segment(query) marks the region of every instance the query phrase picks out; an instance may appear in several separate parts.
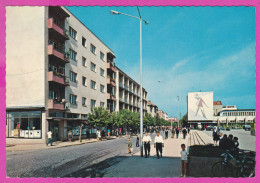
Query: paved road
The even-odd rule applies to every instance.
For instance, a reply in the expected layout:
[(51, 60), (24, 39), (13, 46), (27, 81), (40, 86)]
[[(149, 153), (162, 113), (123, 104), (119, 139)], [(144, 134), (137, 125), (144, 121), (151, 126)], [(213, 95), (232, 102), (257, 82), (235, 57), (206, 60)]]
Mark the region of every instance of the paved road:
[[(115, 140), (102, 141), (93, 143), (67, 147), (33, 151), (8, 152), (6, 157), (7, 161), (6, 164), (7, 176), (10, 177), (64, 177), (64, 176), (68, 177), (79, 170), (86, 169), (96, 164), (100, 164), (100, 162), (106, 163), (106, 165), (101, 163), (101, 165), (105, 167), (110, 166), (119, 161), (120, 159), (129, 157), (129, 154), (127, 154), (127, 144), (128, 138), (113, 139)], [(139, 151), (139, 147), (135, 147), (136, 135), (131, 138), (134, 148), (134, 153)], [(114, 160), (109, 161), (105, 161), (113, 158), (117, 157), (119, 158)], [(151, 134), (152, 139), (154, 139), (155, 133)], [(92, 174), (91, 170), (88, 174)]]
[[(234, 136), (238, 137), (239, 147), (241, 149), (245, 149), (255, 151), (255, 145), (256, 147), (255, 142), (256, 138), (250, 134), (250, 131), (240, 130), (232, 130), (230, 131), (220, 131), (224, 134), (228, 134), (226, 135), (232, 134)], [(212, 131), (202, 131), (205, 133), (211, 137), (212, 137)]]

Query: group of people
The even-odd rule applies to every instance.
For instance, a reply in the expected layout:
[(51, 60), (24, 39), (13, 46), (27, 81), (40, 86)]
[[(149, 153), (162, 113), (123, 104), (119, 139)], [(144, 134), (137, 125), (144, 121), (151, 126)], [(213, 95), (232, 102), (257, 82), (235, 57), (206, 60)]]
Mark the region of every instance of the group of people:
[(181, 128), (177, 127), (178, 128), (173, 128), (172, 130), (172, 134), (171, 138), (175, 138), (174, 137), (176, 133), (176, 138), (180, 137), (179, 136), (179, 134), (181, 131), (183, 135), (183, 139), (186, 139), (187, 134), (191, 133), (190, 132), (190, 128), (189, 127), (185, 128), (186, 127)]

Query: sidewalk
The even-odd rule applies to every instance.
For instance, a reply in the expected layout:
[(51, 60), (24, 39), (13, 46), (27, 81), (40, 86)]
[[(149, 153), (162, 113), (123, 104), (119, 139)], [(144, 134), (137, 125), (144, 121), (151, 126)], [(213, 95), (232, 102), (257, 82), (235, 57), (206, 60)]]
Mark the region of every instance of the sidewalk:
[[(76, 140), (72, 142), (66, 141), (67, 142), (57, 141), (53, 142), (53, 146), (50, 146), (50, 143), (47, 147), (45, 143), (41, 143), (35, 144), (37, 143), (25, 144), (6, 144), (6, 151), (22, 151), (33, 150), (48, 149), (59, 148), (66, 147), (70, 146), (79, 145), (96, 142), (100, 141), (97, 139), (82, 139), (82, 142), (79, 142), (79, 140)], [(111, 139), (124, 138), (125, 136), (118, 137), (112, 136), (108, 139), (103, 139), (102, 141), (110, 140)]]
[(164, 177), (162, 178), (171, 177), (180, 177), (181, 173), (181, 163), (180, 158), (181, 144), (185, 143), (187, 148), (189, 135), (186, 139), (182, 139), (182, 134), (180, 134), (179, 139), (171, 138), (164, 140), (163, 157), (158, 160), (156, 156), (156, 151), (153, 145), (151, 145), (150, 158), (140, 157), (140, 151), (134, 154), (133, 156), (126, 159), (115, 165), (108, 168), (104, 173), (104, 177), (125, 177), (123, 178), (132, 177)]

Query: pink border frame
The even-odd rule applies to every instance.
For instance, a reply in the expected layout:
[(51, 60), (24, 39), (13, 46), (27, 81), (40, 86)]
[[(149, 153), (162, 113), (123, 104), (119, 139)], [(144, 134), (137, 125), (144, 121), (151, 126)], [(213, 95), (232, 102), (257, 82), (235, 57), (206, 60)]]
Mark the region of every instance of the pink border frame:
[[(105, 181), (106, 182), (161, 182), (195, 182), (193, 183), (208, 182), (216, 183), (223, 182), (243, 182), (247, 183), (252, 182), (258, 182), (259, 178), (260, 169), (256, 167), (256, 177), (248, 179), (248, 178), (198, 178), (98, 178), (94, 179), (86, 178), (64, 178), (60, 179), (54, 178), (6, 178), (6, 158), (5, 147), (6, 143), (5, 138), (5, 128), (4, 124), (6, 120), (5, 109), (6, 105), (5, 100), (6, 85), (5, 80), (5, 59), (6, 49), (5, 45), (6, 41), (5, 30), (6, 30), (5, 23), (5, 6), (23, 6), (27, 5), (38, 6), (85, 6), (157, 6), (253, 6), (256, 10), (256, 27), (255, 31), (256, 37), (256, 87), (256, 113), (257, 115), (260, 107), (260, 95), (258, 88), (260, 85), (260, 48), (259, 44), (260, 38), (260, 0), (184, 0), (177, 0), (173, 1), (169, 0), (144, 0), (140, 1), (134, 0), (88, 0), (90, 1), (82, 0), (62, 0), (44, 0), (40, 1), (34, 0), (5, 0), (7, 1), (2, 0), (0, 3), (0, 49), (0, 73), (0, 123), (0, 182), (13, 182), (26, 183), (30, 181), (31, 183), (38, 182), (46, 183), (53, 182), (79, 183), (84, 181), (99, 182)], [(256, 147), (257, 155), (260, 148), (260, 144), (257, 140)], [(260, 131), (256, 130), (256, 137), (259, 137)], [(259, 155), (255, 156), (258, 163), (260, 159), (260, 156)], [(256, 115), (256, 120), (256, 121), (260, 120), (260, 116)]]

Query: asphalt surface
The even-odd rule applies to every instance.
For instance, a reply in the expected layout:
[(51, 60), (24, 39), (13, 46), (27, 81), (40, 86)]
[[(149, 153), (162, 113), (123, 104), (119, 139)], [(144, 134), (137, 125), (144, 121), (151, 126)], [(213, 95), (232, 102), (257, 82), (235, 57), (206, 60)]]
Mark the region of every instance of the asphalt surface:
[[(252, 136), (250, 132), (251, 131), (239, 130), (224, 131), (226, 130), (222, 131), (221, 132), (221, 133), (229, 135), (230, 134), (232, 134), (235, 138), (235, 136), (238, 137), (239, 147), (240, 149), (244, 149), (248, 150), (255, 151), (255, 146), (256, 148), (255, 141), (256, 140), (255, 136)], [(205, 133), (211, 137), (212, 137), (212, 131), (202, 131)]]
[[(128, 142), (128, 138), (120, 138), (117, 139), (86, 144), (66, 147), (62, 148), (57, 148), (42, 150), (31, 151), (9, 152), (6, 153), (6, 167), (7, 177), (75, 177), (102, 177), (98, 171), (113, 165), (117, 163), (121, 160), (130, 156), (127, 152), (128, 150), (127, 144)], [(134, 149), (134, 153), (138, 152), (140, 148), (135, 146), (136, 140), (136, 136), (132, 136), (131, 140), (133, 144)], [(155, 133), (150, 134), (154, 141)], [(162, 131), (161, 134), (164, 136)]]

